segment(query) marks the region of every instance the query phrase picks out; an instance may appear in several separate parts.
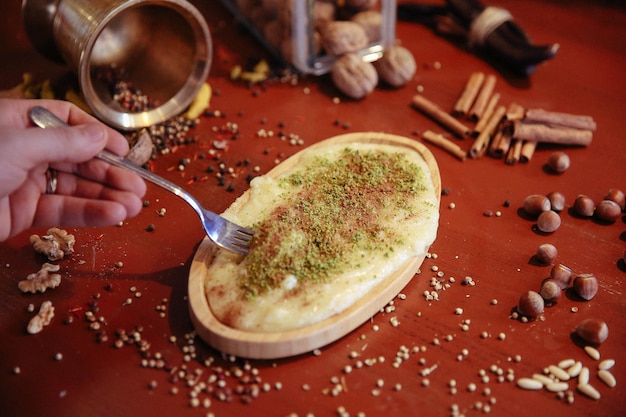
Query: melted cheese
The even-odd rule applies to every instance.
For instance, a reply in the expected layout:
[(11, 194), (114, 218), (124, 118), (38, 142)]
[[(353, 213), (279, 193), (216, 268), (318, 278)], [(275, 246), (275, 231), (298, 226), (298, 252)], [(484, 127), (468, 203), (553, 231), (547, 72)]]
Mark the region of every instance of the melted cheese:
[[(419, 153), (396, 146), (366, 143), (340, 144), (308, 150), (301, 157), (298, 164), (274, 178), (266, 176), (256, 178), (251, 182), (248, 198), (241, 204), (236, 203), (224, 213), (224, 217), (257, 230), (250, 253), (246, 257), (219, 249), (208, 267), (205, 291), (212, 313), (223, 323), (237, 329), (256, 332), (278, 332), (301, 328), (328, 318), (348, 308), (411, 258), (426, 253), (435, 238), (438, 222), (438, 202), (427, 165)], [(388, 172), (390, 160), (397, 161), (396, 171)], [(355, 169), (361, 169), (358, 175), (351, 173)], [(311, 192), (324, 193), (311, 196)]]

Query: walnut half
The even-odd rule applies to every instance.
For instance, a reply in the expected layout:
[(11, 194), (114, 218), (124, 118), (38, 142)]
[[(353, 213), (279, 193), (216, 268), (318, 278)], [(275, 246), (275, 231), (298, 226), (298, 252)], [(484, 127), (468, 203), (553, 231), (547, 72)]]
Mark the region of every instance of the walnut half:
[(57, 288), (61, 282), (61, 275), (56, 273), (50, 273), (53, 272), (58, 272), (61, 266), (48, 263), (44, 263), (39, 271), (31, 274), (27, 276), (27, 279), (23, 280), (18, 283), (18, 287), (22, 292), (27, 293), (25, 292), (35, 293), (38, 291), (44, 293), (47, 289)]
[(31, 235), (30, 238), (30, 242), (35, 250), (39, 253), (46, 255), (50, 261), (54, 261), (62, 259), (66, 256), (74, 252), (73, 248), (75, 241), (74, 235), (70, 234), (66, 231), (58, 228), (49, 228), (45, 236)]
[(49, 324), (54, 316), (54, 311), (55, 309), (51, 302), (52, 301), (44, 301), (41, 305), (39, 312), (30, 320), (27, 326), (27, 332), (30, 334), (35, 334), (40, 332), (43, 328)]

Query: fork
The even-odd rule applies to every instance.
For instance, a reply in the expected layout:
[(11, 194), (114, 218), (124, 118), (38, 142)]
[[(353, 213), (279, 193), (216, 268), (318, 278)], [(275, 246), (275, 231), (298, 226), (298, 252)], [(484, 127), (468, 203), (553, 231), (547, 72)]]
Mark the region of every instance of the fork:
[[(247, 228), (242, 227), (206, 209), (190, 194), (182, 188), (163, 178), (130, 162), (124, 158), (103, 149), (96, 157), (112, 165), (132, 171), (144, 179), (153, 183), (162, 188), (171, 192), (181, 198), (193, 208), (199, 216), (207, 236), (217, 245), (231, 251), (242, 254), (247, 254), (254, 232)], [(29, 116), (33, 123), (41, 128), (70, 126), (42, 106), (34, 106), (29, 111)]]

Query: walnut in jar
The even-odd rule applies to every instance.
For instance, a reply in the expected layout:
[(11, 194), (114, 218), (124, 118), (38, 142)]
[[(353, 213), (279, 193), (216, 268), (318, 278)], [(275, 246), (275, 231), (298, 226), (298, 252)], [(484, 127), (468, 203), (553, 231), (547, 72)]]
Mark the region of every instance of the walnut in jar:
[(364, 10), (368, 10), (372, 9), (377, 6), (378, 2), (378, 0), (345, 0), (345, 7), (349, 8), (349, 9), (361, 11)]
[(355, 99), (360, 99), (371, 93), (378, 83), (378, 75), (372, 63), (366, 62), (359, 56), (355, 53), (349, 53), (343, 55), (337, 59), (332, 68), (331, 73), (332, 80), (338, 89), (348, 96)]
[(369, 10), (358, 13), (352, 17), (351, 21), (352, 21), (360, 25), (365, 31), (369, 42), (372, 43), (381, 39), (382, 16), (380, 12), (373, 10)]
[(333, 21), (325, 25), (320, 31), (324, 48), (328, 54), (336, 56), (342, 55), (346, 53), (355, 52), (367, 46), (368, 40), (365, 30), (357, 23), (350, 21)]

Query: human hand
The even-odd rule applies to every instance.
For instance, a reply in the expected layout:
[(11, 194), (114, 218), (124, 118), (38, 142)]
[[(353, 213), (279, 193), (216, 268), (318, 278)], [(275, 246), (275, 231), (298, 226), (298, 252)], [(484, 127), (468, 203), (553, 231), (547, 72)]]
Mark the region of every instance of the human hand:
[[(10, 238), (31, 227), (104, 226), (114, 225), (127, 218), (138, 214), (142, 206), (141, 200), (146, 190), (146, 184), (135, 174), (93, 158), (104, 148), (123, 157), (128, 151), (128, 142), (121, 134), (101, 123), (69, 102), (50, 100), (20, 100), (0, 99), (0, 242)], [(35, 105), (44, 106), (72, 127), (40, 129), (34, 126), (28, 116), (29, 109)], [(48, 169), (56, 170), (57, 187), (54, 193), (46, 194)]]

